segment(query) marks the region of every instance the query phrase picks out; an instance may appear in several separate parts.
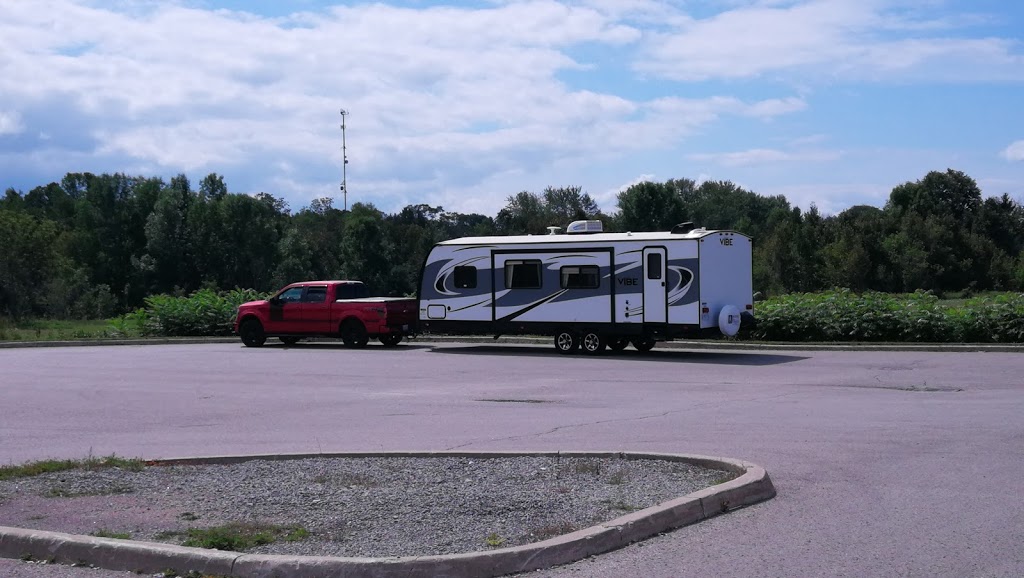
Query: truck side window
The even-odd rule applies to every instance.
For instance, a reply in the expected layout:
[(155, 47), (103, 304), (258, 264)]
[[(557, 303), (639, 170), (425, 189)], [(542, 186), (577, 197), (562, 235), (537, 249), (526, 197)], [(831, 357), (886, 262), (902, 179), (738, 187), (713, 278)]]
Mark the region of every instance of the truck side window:
[(569, 289), (590, 288), (599, 288), (599, 267), (591, 265), (583, 265), (581, 266), (569, 266), (561, 267), (560, 272), (560, 282), (561, 288)]
[(477, 271), (476, 267), (470, 266), (456, 266), (454, 269), (454, 283), (456, 288), (477, 288)]
[(293, 287), (283, 292), (278, 295), (278, 299), (282, 302), (298, 302), (302, 299), (303, 287)]
[(326, 301), (327, 289), (326, 287), (319, 286), (317, 287), (308, 287), (305, 294), (303, 301), (311, 303), (322, 303)]
[(541, 260), (509, 260), (505, 262), (505, 287), (511, 289), (534, 289), (541, 288), (542, 284), (541, 271)]

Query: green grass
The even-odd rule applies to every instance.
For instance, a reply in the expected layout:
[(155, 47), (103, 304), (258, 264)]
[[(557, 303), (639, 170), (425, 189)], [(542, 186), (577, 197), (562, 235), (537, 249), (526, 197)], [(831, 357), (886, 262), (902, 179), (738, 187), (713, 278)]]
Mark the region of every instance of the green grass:
[(114, 455), (101, 458), (90, 457), (79, 460), (44, 460), (24, 463), (20, 465), (0, 466), (0, 480), (4, 480), (35, 476), (47, 473), (79, 469), (84, 470), (91, 470), (114, 467), (131, 471), (140, 471), (145, 465), (144, 461), (137, 459), (122, 458)]
[(126, 532), (115, 532), (101, 528), (101, 529), (91, 533), (92, 536), (104, 538), (111, 538), (127, 540), (131, 540), (131, 534)]
[(0, 318), (0, 341), (64, 341), (80, 339), (108, 339), (132, 337), (139, 337), (138, 333), (125, 326), (120, 329), (114, 325), (116, 320), (55, 320), (41, 319), (14, 321), (10, 319)]
[(206, 528), (189, 528), (181, 545), (228, 551), (244, 551), (259, 545), (269, 544), (282, 539), (286, 541), (298, 541), (306, 538), (310, 535), (308, 530), (300, 526), (282, 526), (266, 524), (236, 523), (230, 523), (224, 525)]

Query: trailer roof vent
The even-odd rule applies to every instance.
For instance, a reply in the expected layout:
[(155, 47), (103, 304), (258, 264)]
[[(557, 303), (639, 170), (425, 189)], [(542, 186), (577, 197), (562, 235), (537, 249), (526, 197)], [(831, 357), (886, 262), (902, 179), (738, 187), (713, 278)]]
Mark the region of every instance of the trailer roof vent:
[(579, 221), (574, 221), (567, 226), (566, 231), (569, 234), (578, 234), (599, 233), (603, 232), (603, 226), (601, 221), (597, 220), (581, 220)]
[(676, 225), (671, 229), (670, 234), (687, 234), (695, 229), (693, 222), (684, 222)]

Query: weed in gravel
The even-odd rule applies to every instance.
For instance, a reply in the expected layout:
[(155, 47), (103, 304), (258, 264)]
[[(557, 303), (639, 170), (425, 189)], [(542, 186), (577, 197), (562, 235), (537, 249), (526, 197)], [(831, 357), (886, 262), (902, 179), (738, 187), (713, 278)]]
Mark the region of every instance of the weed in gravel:
[(574, 467), (575, 474), (593, 474), (600, 477), (601, 471), (600, 462), (585, 461), (576, 463)]
[(611, 474), (608, 478), (608, 483), (612, 485), (621, 485), (626, 482), (629, 476), (627, 471), (624, 469), (619, 469)]
[(102, 528), (98, 530), (91, 533), (92, 536), (104, 538), (111, 538), (127, 540), (131, 540), (131, 534), (126, 532), (115, 532)]
[(332, 480), (343, 486), (350, 487), (354, 487), (358, 486), (368, 488), (377, 486), (379, 483), (376, 479), (371, 476), (365, 474), (357, 473), (344, 472), (333, 477)]
[(600, 501), (605, 504), (610, 508), (614, 510), (618, 510), (626, 512), (632, 512), (638, 510), (639, 508), (630, 504), (626, 502), (623, 499), (619, 498), (614, 500), (608, 499)]
[(288, 541), (298, 541), (309, 536), (309, 531), (300, 526), (282, 526), (266, 524), (236, 523), (230, 523), (225, 525), (206, 528), (189, 528), (185, 534), (186, 538), (181, 545), (229, 551), (243, 551), (258, 546), (272, 543), (282, 538)]
[(711, 486), (722, 484), (737, 478), (738, 476), (737, 474), (730, 472), (722, 472), (722, 474), (714, 480), (711, 484)]
[(87, 496), (99, 496), (128, 494), (133, 492), (132, 487), (116, 485), (105, 488), (100, 488), (83, 491), (73, 491), (57, 486), (51, 487), (45, 494), (46, 497), (57, 498), (73, 498)]
[(539, 541), (562, 535), (571, 533), (577, 530), (576, 526), (570, 522), (563, 521), (558, 523), (552, 524), (535, 529), (530, 532), (532, 541)]
[(488, 547), (495, 548), (499, 547), (505, 543), (505, 539), (499, 536), (496, 532), (492, 532), (486, 536), (484, 542)]
[(137, 459), (128, 459), (111, 455), (103, 458), (97, 458), (90, 456), (81, 460), (44, 460), (24, 463), (20, 465), (0, 466), (0, 480), (6, 480), (10, 479), (35, 476), (47, 473), (80, 469), (87, 470), (92, 470), (115, 467), (131, 471), (140, 471), (144, 466), (144, 461)]

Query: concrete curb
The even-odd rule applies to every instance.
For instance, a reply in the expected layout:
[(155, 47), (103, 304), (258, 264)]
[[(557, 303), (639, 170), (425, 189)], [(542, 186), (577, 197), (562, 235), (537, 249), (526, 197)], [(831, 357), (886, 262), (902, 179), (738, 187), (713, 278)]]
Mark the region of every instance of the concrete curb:
[(621, 547), (648, 537), (775, 497), (775, 490), (766, 471), (757, 465), (735, 459), (685, 454), (612, 452), (447, 452), (375, 452), (230, 456), (167, 459), (148, 462), (152, 466), (179, 464), (223, 464), (254, 460), (290, 460), (310, 458), (425, 457), (456, 457), (493, 458), (525, 456), (615, 458), (634, 460), (648, 459), (682, 462), (741, 474), (737, 478), (612, 520), (593, 527), (528, 545), (462, 554), (412, 557), (366, 558), (254, 555), (161, 544), (48, 532), (0, 526), (0, 557), (46, 560), (67, 564), (84, 563), (107, 569), (156, 573), (171, 568), (182, 574), (192, 571), (238, 578), (328, 578), (355, 576), (372, 578), (489, 577), (541, 569), (572, 562)]
[[(655, 350), (678, 349), (738, 351), (872, 351), (921, 352), (999, 352), (1024, 353), (1024, 344), (942, 343), (820, 343), (721, 341), (705, 340), (701, 341), (686, 340), (659, 343)], [(184, 344), (237, 343), (241, 346), (237, 337), (187, 337), (183, 338), (109, 339), (95, 339), (64, 341), (20, 341), (0, 342), (0, 349), (46, 347), (115, 346), (130, 346)], [(439, 343), (490, 344), (497, 345), (510, 344), (551, 345), (551, 338), (541, 337), (504, 336), (498, 339), (484, 336), (431, 336), (405, 340), (403, 343), (427, 345)], [(311, 338), (307, 342), (318, 343), (340, 343), (339, 339)]]

